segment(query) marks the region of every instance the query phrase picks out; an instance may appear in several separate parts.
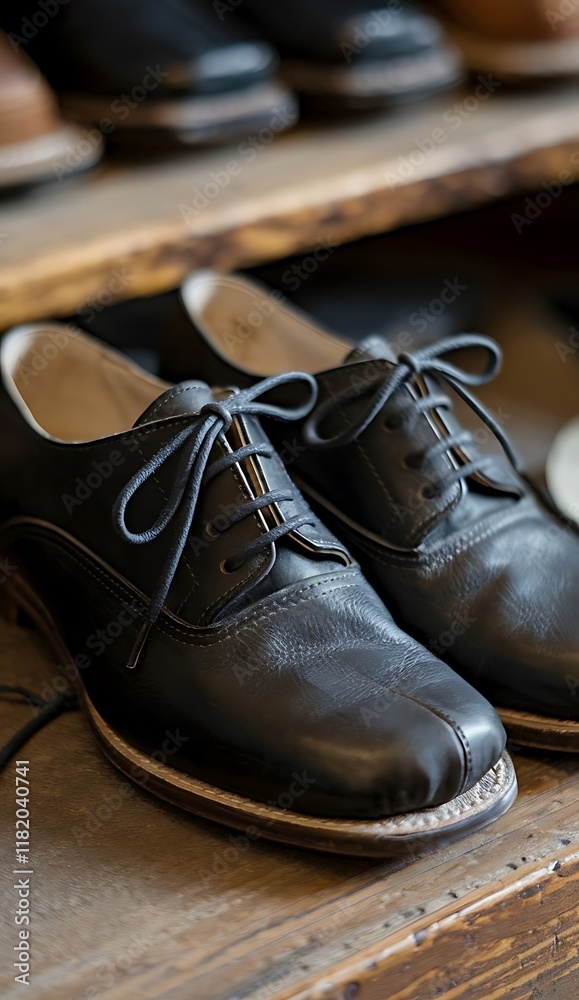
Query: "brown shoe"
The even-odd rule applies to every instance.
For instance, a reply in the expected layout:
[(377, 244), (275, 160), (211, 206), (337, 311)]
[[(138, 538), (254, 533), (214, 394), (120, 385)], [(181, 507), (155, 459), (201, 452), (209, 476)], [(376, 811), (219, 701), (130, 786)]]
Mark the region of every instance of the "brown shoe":
[(0, 33), (0, 188), (56, 178), (61, 179), (69, 174), (91, 166), (100, 159), (103, 137), (84, 136), (80, 129), (63, 121), (59, 114), (56, 99), (40, 72), (24, 53), (16, 52), (5, 33)]
[(516, 80), (574, 75), (579, 72), (579, 4), (572, 0), (508, 0), (488, 0), (483, 4), (474, 3), (470, 0), (433, 0), (433, 5), (445, 15), (447, 27), (453, 39), (462, 50), (467, 65), (472, 69), (490, 71)]

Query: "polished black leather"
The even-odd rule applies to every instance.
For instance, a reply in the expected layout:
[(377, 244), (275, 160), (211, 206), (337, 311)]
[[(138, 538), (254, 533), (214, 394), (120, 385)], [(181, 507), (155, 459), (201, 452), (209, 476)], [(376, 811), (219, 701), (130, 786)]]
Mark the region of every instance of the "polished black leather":
[(396, 105), (448, 87), (460, 80), (463, 72), (459, 54), (445, 39), (438, 21), (425, 13), (413, 2), (375, 8), (365, 0), (298, 0), (290, 5), (261, 0), (245, 0), (226, 16), (248, 23), (255, 31), (275, 44), (282, 56), (281, 71), (286, 80), (310, 103), (325, 110), (349, 108), (360, 109)]
[[(452, 480), (458, 463), (476, 456), (476, 448), (463, 453), (439, 443), (462, 428), (456, 410), (436, 407), (421, 413), (419, 403), (426, 393), (449, 392), (442, 378), (431, 375), (408, 378), (354, 442), (338, 447), (310, 448), (301, 440), (290, 469), (317, 510), (358, 559), (365, 574), (400, 623), (438, 655), (443, 657), (498, 705), (559, 717), (579, 718), (579, 619), (576, 608), (579, 595), (579, 535), (567, 526), (502, 455), (495, 455), (483, 471)], [(334, 399), (355, 383), (369, 390), (346, 402), (331, 406), (322, 426), (327, 437), (346, 433), (368, 408), (368, 393), (397, 372), (399, 362), (387, 341), (374, 337), (346, 356), (343, 365), (318, 375), (321, 402)], [(252, 375), (228, 363), (224, 354), (217, 355), (181, 304), (170, 335), (166, 371), (184, 370), (220, 382), (252, 383)], [(484, 452), (494, 436), (481, 424)], [(421, 468), (417, 458), (430, 450), (429, 464)]]
[[(0, 396), (0, 549), (9, 566), (40, 596), (75, 662), (61, 665), (78, 678), (105, 721), (153, 757), (172, 739), (170, 765), (223, 787), (263, 801), (273, 801), (294, 787), (295, 810), (318, 815), (383, 816), (447, 801), (474, 784), (500, 758), (505, 733), (491, 705), (451, 669), (398, 628), (345, 549), (311, 512), (277, 457), (254, 457), (251, 471), (246, 460), (217, 474), (201, 493), (184, 555), (176, 571), (165, 607), (152, 626), (135, 668), (127, 670), (167, 557), (171, 530), (146, 544), (133, 545), (115, 531), (111, 511), (129, 481), (182, 430), (202, 422), (215, 398), (204, 384), (186, 383), (164, 393), (132, 427), (109, 438), (69, 443), (42, 435), (20, 410), (4, 372)], [(216, 534), (204, 527), (252, 499), (249, 476), (257, 470), (262, 489), (290, 490), (294, 499), (276, 505), (281, 522), (300, 511), (308, 522), (230, 574), (220, 569), (228, 556), (267, 532), (271, 511), (250, 515)], [(166, 507), (181, 457), (176, 455), (159, 465), (155, 477), (142, 483), (127, 512), (133, 532), (145, 531)], [(214, 443), (210, 465), (243, 441), (267, 442), (257, 418), (237, 415), (229, 431)], [(51, 365), (35, 377), (50, 380)], [(278, 424), (279, 437), (288, 433), (288, 425)], [(230, 393), (219, 394), (226, 406)]]
[(200, 0), (93, 0), (70, 0), (45, 16), (42, 28), (36, 27), (43, 15), (35, 1), (16, 0), (5, 7), (0, 17), (0, 24), (11, 35), (14, 44), (24, 47), (57, 90), (110, 95), (129, 108), (135, 106), (123, 100), (135, 87), (146, 88), (155, 99), (181, 93), (202, 95), (242, 89), (271, 76), (277, 64), (277, 55), (270, 45), (258, 38), (240, 20), (220, 20), (212, 6)]
[(273, 42), (284, 56), (303, 57), (330, 62), (368, 62), (410, 55), (414, 56), (428, 51), (442, 42), (442, 30), (435, 19), (418, 10), (414, 4), (399, 5), (398, 9), (376, 7), (364, 0), (296, 0), (291, 5), (274, 3), (269, 0), (244, 0), (238, 9), (240, 18), (250, 21), (260, 33)]

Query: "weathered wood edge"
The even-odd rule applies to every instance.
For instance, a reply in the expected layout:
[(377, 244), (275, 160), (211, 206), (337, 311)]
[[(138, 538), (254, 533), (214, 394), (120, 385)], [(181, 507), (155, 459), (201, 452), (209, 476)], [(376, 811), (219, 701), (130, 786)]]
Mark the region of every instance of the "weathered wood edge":
[(79, 248), (30, 261), (27, 267), (6, 268), (0, 278), (0, 330), (21, 322), (73, 313), (108, 286), (111, 269), (129, 267), (132, 276), (130, 284), (116, 293), (115, 300), (155, 294), (177, 287), (189, 270), (201, 267), (214, 267), (226, 270), (254, 265), (315, 247), (321, 238), (341, 243), (470, 209), (511, 194), (533, 190), (565, 169), (579, 180), (579, 166), (569, 159), (579, 143), (570, 141), (556, 146), (538, 149), (501, 159), (493, 149), (487, 160), (446, 175), (425, 177), (392, 188), (386, 185), (382, 170), (368, 173), (367, 184), (349, 195), (330, 186), (302, 208), (292, 199), (280, 199), (279, 211), (242, 211), (228, 223), (222, 214), (202, 228), (189, 229), (181, 222), (165, 223), (127, 233), (125, 238)]
[[(473, 982), (471, 960), (480, 964), (488, 960), (491, 947), (499, 948), (508, 937), (517, 937), (532, 930), (542, 938), (533, 942), (533, 955), (525, 964), (523, 980), (530, 988), (547, 970), (542, 962), (546, 950), (553, 948), (566, 931), (570, 931), (575, 942), (573, 952), (553, 977), (579, 971), (579, 935), (576, 928), (579, 910), (579, 852), (572, 852), (562, 860), (560, 854), (555, 854), (524, 876), (514, 873), (494, 893), (486, 886), (468, 896), (459, 908), (451, 904), (438, 911), (434, 922), (431, 916), (414, 921), (411, 930), (403, 929), (389, 938), (387, 945), (375, 944), (352, 960), (347, 960), (338, 965), (327, 978), (282, 991), (271, 1000), (361, 1000), (420, 1000), (447, 993), (434, 992), (448, 967), (453, 969), (453, 988), (468, 985), (468, 993), (451, 994), (468, 996), (468, 1000), (501, 1000), (506, 995), (498, 979), (499, 962), (493, 970), (498, 992), (489, 993), (489, 979)], [(520, 956), (517, 952), (508, 960), (518, 966)], [(427, 986), (419, 987), (418, 982), (427, 976)]]

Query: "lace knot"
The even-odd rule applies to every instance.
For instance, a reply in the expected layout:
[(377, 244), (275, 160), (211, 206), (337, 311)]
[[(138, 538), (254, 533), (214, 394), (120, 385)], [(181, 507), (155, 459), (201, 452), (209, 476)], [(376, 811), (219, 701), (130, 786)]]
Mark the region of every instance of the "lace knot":
[(420, 374), (422, 370), (422, 364), (420, 358), (409, 352), (401, 352), (398, 356), (398, 363), (407, 367), (416, 375)]
[(231, 427), (233, 420), (233, 416), (225, 402), (214, 401), (204, 404), (200, 410), (199, 414), (201, 418), (211, 415), (216, 416), (222, 423), (222, 429), (224, 433), (227, 433)]

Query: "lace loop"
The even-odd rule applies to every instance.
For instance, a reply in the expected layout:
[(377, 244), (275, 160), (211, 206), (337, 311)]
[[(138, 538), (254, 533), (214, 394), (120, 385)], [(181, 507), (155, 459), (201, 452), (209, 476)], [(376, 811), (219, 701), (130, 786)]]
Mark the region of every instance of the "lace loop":
[[(147, 623), (155, 623), (163, 608), (189, 536), (201, 490), (210, 478), (252, 454), (273, 454), (267, 444), (247, 445), (230, 454), (218, 459), (208, 468), (209, 459), (216, 440), (230, 429), (234, 416), (241, 414), (272, 417), (283, 420), (299, 420), (307, 416), (317, 397), (317, 385), (312, 375), (291, 372), (270, 377), (254, 386), (233, 393), (226, 401), (206, 403), (186, 427), (180, 430), (153, 455), (131, 479), (120, 493), (113, 510), (113, 522), (122, 539), (132, 544), (146, 544), (156, 539), (171, 525), (173, 536), (165, 563), (147, 612)], [(150, 527), (140, 532), (132, 532), (127, 524), (127, 508), (139, 489), (147, 483), (169, 459), (183, 452), (166, 504), (158, 517)], [(272, 528), (246, 546), (243, 553), (236, 553), (232, 560), (244, 561), (308, 521), (308, 515), (297, 515)], [(310, 389), (309, 398), (303, 405), (290, 408), (260, 402), (259, 397), (285, 384), (304, 381)], [(251, 500), (234, 514), (225, 519), (227, 527), (281, 498), (276, 492), (270, 492), (262, 497)]]
[[(496, 419), (466, 387), (482, 385), (494, 378), (500, 369), (502, 358), (500, 347), (491, 338), (476, 334), (464, 334), (442, 340), (412, 353), (404, 352), (399, 355), (398, 363), (390, 372), (372, 371), (365, 384), (348, 386), (315, 408), (304, 425), (304, 439), (311, 448), (337, 448), (350, 444), (360, 436), (404, 384), (421, 375), (431, 375), (442, 378), (475, 413), (497, 439), (511, 464), (517, 472), (522, 472), (518, 455)], [(331, 437), (323, 437), (320, 428), (325, 418), (337, 407), (374, 390), (368, 408), (346, 430)], [(481, 347), (488, 355), (487, 365), (482, 372), (470, 372), (459, 368), (442, 358), (456, 351)], [(424, 455), (425, 462), (442, 452), (474, 443), (468, 431), (446, 437)], [(433, 392), (406, 409), (424, 411), (452, 405), (449, 397)], [(476, 462), (469, 462), (450, 473), (447, 485), (487, 466), (487, 458), (478, 458)]]

